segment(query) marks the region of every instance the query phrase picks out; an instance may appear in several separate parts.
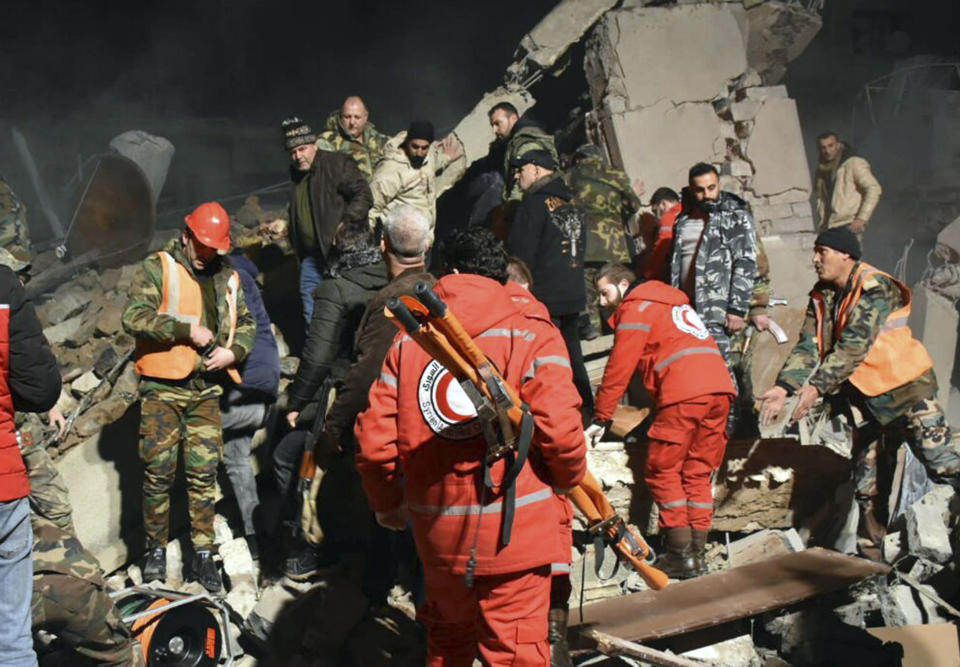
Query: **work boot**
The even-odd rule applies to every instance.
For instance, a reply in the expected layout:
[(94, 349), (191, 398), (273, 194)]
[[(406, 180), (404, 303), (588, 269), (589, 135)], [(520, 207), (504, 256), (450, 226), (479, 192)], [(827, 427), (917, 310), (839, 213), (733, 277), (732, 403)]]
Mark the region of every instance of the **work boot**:
[(293, 553), (284, 559), (283, 568), (283, 575), (294, 581), (306, 581), (313, 577), (329, 572), (339, 565), (339, 560), (320, 553), (316, 547), (308, 544), (302, 544)]
[(696, 576), (696, 571), (691, 544), (692, 536), (691, 528), (687, 526), (682, 527), (667, 528), (664, 542), (666, 553), (660, 556), (655, 562), (655, 566), (674, 579), (687, 579)]
[(591, 317), (586, 314), (582, 314), (578, 321), (578, 337), (582, 340), (590, 341), (595, 339), (600, 336), (600, 331), (593, 322)]
[(201, 584), (209, 593), (217, 593), (221, 591), (222, 587), (222, 581), (216, 564), (214, 560), (212, 551), (208, 549), (202, 549), (195, 552), (192, 569), (193, 579)]
[(567, 641), (567, 632), (568, 610), (559, 608), (549, 610), (548, 621), (548, 639), (550, 647), (551, 667), (574, 667), (569, 652), (569, 647)]
[(166, 548), (157, 544), (153, 544), (148, 547), (142, 573), (144, 583), (155, 580), (166, 581)]
[(705, 547), (708, 536), (708, 531), (704, 530), (692, 530), (691, 548), (694, 564), (695, 576), (702, 576), (708, 573), (708, 569), (705, 557)]

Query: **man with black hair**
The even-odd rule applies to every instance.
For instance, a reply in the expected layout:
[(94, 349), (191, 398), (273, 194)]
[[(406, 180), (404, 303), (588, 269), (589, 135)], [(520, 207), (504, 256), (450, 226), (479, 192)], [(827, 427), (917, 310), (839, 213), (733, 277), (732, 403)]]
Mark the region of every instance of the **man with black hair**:
[(911, 291), (901, 282), (861, 260), (860, 244), (854, 233), (845, 227), (823, 230), (814, 241), (813, 261), (819, 280), (810, 294), (810, 299), (798, 342), (786, 360), (774, 387), (762, 395), (761, 420), (766, 424), (781, 417), (788, 396), (799, 396), (790, 418), (795, 421), (804, 417), (819, 397), (829, 399), (831, 407), (847, 414), (854, 427), (852, 460), (856, 499), (861, 509), (857, 544), (862, 555), (881, 561), (883, 540), (886, 530), (886, 508), (898, 445), (904, 440), (935, 482), (956, 485), (960, 482), (960, 437), (950, 429), (936, 396), (937, 384), (932, 361), (922, 343), (913, 338), (907, 323), (910, 313)]
[(559, 328), (566, 343), (576, 385), (581, 396), (586, 417), (592, 413), (593, 395), (583, 360), (579, 334), (579, 315), (586, 303), (583, 256), (586, 237), (585, 215), (575, 200), (573, 193), (565, 183), (552, 156), (544, 150), (532, 150), (513, 160), (517, 183), (525, 195), (516, 210), (506, 243), (509, 252), (526, 262), (533, 275), (532, 293), (547, 306), (555, 325)]
[(597, 396), (593, 422), (585, 433), (593, 445), (597, 444), (612, 421), (614, 411), (634, 374), (640, 374), (657, 411), (649, 432), (649, 455), (643, 475), (659, 510), (659, 526), (663, 529), (666, 552), (658, 560), (656, 565), (671, 577), (684, 579), (706, 573), (704, 550), (713, 515), (711, 476), (722, 460), (727, 440), (726, 425), (735, 388), (725, 362), (715, 342), (683, 292), (656, 280), (637, 280), (634, 273), (621, 264), (608, 264), (598, 273), (597, 284), (601, 306), (612, 311), (611, 325), (615, 330), (615, 340)]
[(674, 228), (674, 242), (670, 270), (670, 283), (685, 292), (730, 366), (730, 336), (745, 327), (756, 276), (756, 236), (749, 204), (730, 192), (720, 190), (719, 173), (713, 165), (699, 162), (689, 170), (690, 207), (678, 215)]
[(501, 102), (494, 106), (488, 113), (491, 127), (494, 132), (496, 141), (505, 143), (503, 201), (520, 200), (523, 194), (516, 181), (514, 160), (532, 150), (547, 151), (555, 164), (559, 161), (554, 138), (546, 132), (540, 123), (526, 116), (521, 117), (514, 105), (508, 102)]
[(820, 229), (847, 227), (860, 239), (880, 199), (882, 188), (872, 172), (869, 163), (861, 157), (845, 142), (841, 141), (835, 132), (825, 132), (817, 137), (819, 158), (815, 179), (815, 188), (818, 220)]
[(649, 204), (657, 221), (656, 234), (640, 261), (643, 277), (647, 279), (669, 281), (669, 261), (674, 239), (674, 226), (682, 208), (679, 195), (669, 187), (660, 187), (653, 194)]
[[(486, 664), (544, 665), (549, 661), (548, 626), (552, 562), (569, 562), (570, 546), (559, 525), (570, 514), (569, 503), (553, 489), (569, 489), (583, 477), (586, 467), (578, 399), (560, 335), (547, 319), (519, 311), (503, 286), (507, 276), (507, 253), (489, 231), (474, 226), (457, 233), (445, 246), (444, 258), (448, 272), (433, 288), (528, 407), (535, 425), (531, 454), (514, 482), (516, 495), (510, 543), (501, 545), (502, 522), (507, 513), (503, 487), (485, 491), (483, 461), (487, 445), (474, 407), (453, 377), (408, 336), (397, 334), (369, 394), (369, 408), (357, 418), (357, 468), (379, 524), (397, 531), (411, 525), (425, 574), (425, 600), (417, 613), (427, 632), (427, 664), (470, 665), (477, 656)], [(502, 480), (507, 462), (500, 460), (489, 470), (493, 480)], [(464, 585), (469, 570), (472, 586)]]
[(434, 141), (434, 126), (428, 121), (413, 121), (405, 132), (400, 133), (386, 144), (383, 158), (377, 167), (370, 184), (374, 202), (368, 215), (373, 226), (391, 209), (404, 204), (420, 209), (428, 218), (433, 228), (436, 220), (436, 201), (442, 192), (438, 187), (438, 178), (447, 166), (462, 155), (463, 148), (458, 138), (452, 133), (440, 142)]

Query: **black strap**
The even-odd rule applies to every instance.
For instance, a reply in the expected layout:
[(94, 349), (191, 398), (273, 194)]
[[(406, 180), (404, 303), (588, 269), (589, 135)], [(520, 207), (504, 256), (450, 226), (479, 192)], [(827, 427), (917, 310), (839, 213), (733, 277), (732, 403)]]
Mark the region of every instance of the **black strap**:
[(595, 566), (595, 573), (599, 581), (606, 581), (615, 577), (618, 572), (620, 565), (620, 557), (615, 557), (615, 564), (611, 573), (605, 577), (601, 575), (601, 568), (604, 561), (605, 548), (609, 544), (612, 548), (622, 540), (626, 534), (626, 529), (625, 525), (621, 523), (616, 534), (613, 538), (608, 537), (605, 530), (601, 530), (597, 532), (594, 538)]
[(504, 490), (503, 501), (503, 519), (501, 527), (501, 549), (509, 544), (511, 538), (516, 504), (516, 480), (528, 457), (534, 430), (534, 420), (527, 407), (524, 403), (516, 454), (506, 458), (507, 469), (501, 485)]

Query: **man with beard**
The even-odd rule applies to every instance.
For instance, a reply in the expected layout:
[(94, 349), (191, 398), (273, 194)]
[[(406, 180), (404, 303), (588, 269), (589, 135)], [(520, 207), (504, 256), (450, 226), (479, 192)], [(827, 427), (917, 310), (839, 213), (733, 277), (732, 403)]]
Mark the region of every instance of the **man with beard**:
[(854, 150), (833, 132), (826, 132), (818, 137), (819, 160), (815, 180), (817, 211), (820, 229), (847, 227), (861, 239), (882, 192), (882, 188), (872, 172), (868, 162), (855, 154)]
[(554, 140), (539, 123), (527, 117), (521, 118), (515, 106), (508, 102), (500, 102), (488, 112), (489, 121), (497, 142), (505, 143), (504, 168), (504, 201), (517, 200), (522, 199), (523, 193), (516, 180), (516, 167), (511, 163), (529, 151), (540, 150), (549, 153), (555, 164), (559, 162)]
[(751, 213), (746, 202), (730, 192), (720, 191), (718, 170), (710, 164), (698, 163), (691, 168), (688, 175), (691, 206), (679, 215), (674, 226), (674, 243), (670, 271), (671, 285), (685, 292), (730, 366), (730, 336), (745, 327), (756, 275), (756, 237)]
[(436, 220), (436, 200), (441, 193), (437, 189), (437, 179), (447, 165), (462, 155), (462, 145), (453, 133), (441, 142), (434, 142), (434, 126), (428, 121), (413, 121), (405, 132), (401, 133), (387, 143), (383, 159), (377, 167), (370, 184), (374, 202), (369, 214), (372, 226), (384, 218), (387, 212), (402, 205), (412, 206), (425, 214), (433, 230)]
[(960, 442), (947, 423), (936, 395), (937, 387), (933, 363), (922, 343), (913, 338), (907, 325), (912, 292), (898, 280), (862, 261), (859, 243), (854, 233), (844, 228), (822, 231), (815, 241), (813, 261), (819, 279), (810, 295), (810, 299), (798, 342), (786, 360), (774, 387), (762, 395), (761, 419), (764, 424), (778, 419), (788, 396), (800, 396), (790, 418), (795, 421), (803, 418), (821, 395), (832, 407), (846, 414), (854, 426), (852, 459), (856, 498), (861, 510), (857, 544), (862, 555), (879, 561), (886, 528), (886, 508), (897, 448), (904, 439), (935, 482), (957, 485), (960, 471)]
[(383, 156), (385, 145), (389, 139), (389, 135), (379, 132), (369, 120), (369, 112), (363, 99), (354, 95), (345, 99), (339, 111), (330, 112), (324, 128), (317, 141), (318, 149), (350, 155), (366, 179), (370, 179)]
[(296, 116), (283, 121), (284, 146), (291, 159), (291, 181), (289, 211), (289, 236), (300, 263), (299, 285), (305, 322), (309, 327), (314, 303), (313, 292), (328, 268), (333, 240), (341, 225), (365, 220), (372, 202), (369, 186), (355, 161), (347, 155), (318, 149), (316, 136), (308, 124)]

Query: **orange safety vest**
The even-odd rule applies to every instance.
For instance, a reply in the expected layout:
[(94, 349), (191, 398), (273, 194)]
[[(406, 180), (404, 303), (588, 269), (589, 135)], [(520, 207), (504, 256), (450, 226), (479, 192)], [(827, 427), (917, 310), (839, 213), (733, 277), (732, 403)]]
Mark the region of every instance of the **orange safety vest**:
[[(840, 305), (833, 331), (833, 342), (837, 341), (848, 322), (849, 316), (861, 296), (864, 282), (875, 275), (881, 275), (892, 281), (900, 290), (904, 305), (888, 316), (867, 355), (849, 378), (850, 382), (866, 396), (877, 396), (916, 379), (933, 366), (933, 362), (922, 343), (914, 338), (907, 324), (910, 312), (911, 293), (908, 287), (888, 274), (862, 262), (853, 278), (853, 286)], [(825, 340), (826, 303), (822, 293), (814, 290), (811, 295), (815, 308), (817, 321), (816, 338), (821, 362), (828, 352)]]
[[(185, 267), (180, 264), (167, 252), (161, 250), (158, 254), (162, 268), (162, 298), (157, 313), (172, 316), (176, 321), (192, 324), (200, 324), (203, 312), (202, 295), (200, 285)], [(171, 345), (137, 338), (135, 369), (140, 375), (169, 380), (184, 380), (199, 368), (200, 357), (196, 349), (190, 344), (176, 343)], [(235, 270), (228, 280), (226, 298), (230, 319), (230, 330), (224, 347), (231, 347), (235, 337), (237, 322), (237, 300), (239, 277)], [(226, 370), (230, 378), (238, 385), (241, 381), (241, 377), (235, 366)]]

